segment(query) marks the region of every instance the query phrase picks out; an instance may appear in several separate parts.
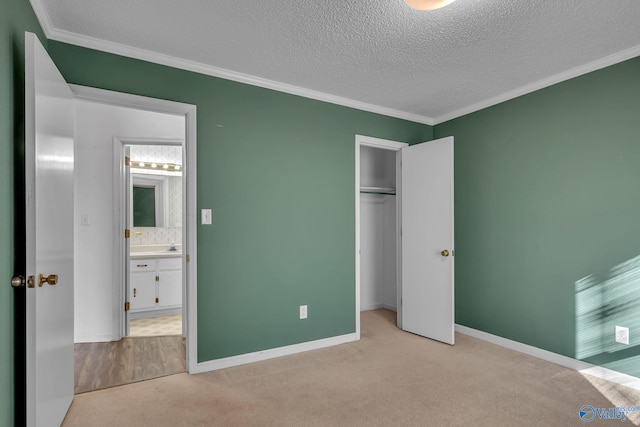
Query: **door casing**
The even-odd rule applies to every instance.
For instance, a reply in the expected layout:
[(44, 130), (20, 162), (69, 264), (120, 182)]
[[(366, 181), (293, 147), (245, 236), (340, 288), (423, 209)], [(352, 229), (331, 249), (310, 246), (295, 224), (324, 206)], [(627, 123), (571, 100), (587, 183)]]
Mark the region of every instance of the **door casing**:
[[(130, 184), (126, 176), (126, 168), (124, 164), (125, 146), (130, 145), (153, 145), (180, 146), (185, 154), (185, 141), (181, 139), (155, 138), (151, 139), (118, 137), (113, 136), (113, 156), (115, 169), (113, 175), (113, 207), (117, 215), (114, 233), (114, 269), (123, 284), (127, 284), (127, 286), (114, 287), (113, 291), (114, 311), (114, 329), (117, 333), (119, 339), (124, 338), (129, 332), (129, 326), (128, 317), (122, 308), (128, 299), (128, 283), (130, 279), (128, 272), (129, 252), (126, 241), (123, 237), (121, 230), (127, 228), (129, 213), (127, 199), (129, 194), (126, 189)], [(182, 277), (183, 301), (186, 300), (185, 284), (186, 280), (186, 254), (183, 250), (182, 261)], [(184, 213), (186, 209), (186, 180), (182, 180), (183, 197), (182, 204)], [(183, 238), (181, 242), (183, 248), (187, 247), (186, 241), (185, 222), (183, 222)], [(183, 322), (183, 330), (182, 334), (189, 342), (188, 331), (186, 327), (187, 322)], [(182, 304), (182, 319), (187, 319), (187, 304)], [(182, 174), (187, 173), (185, 168)]]
[[(197, 109), (195, 105), (188, 104), (76, 85), (70, 84), (74, 96), (78, 99), (110, 105), (168, 114), (180, 115), (185, 117), (185, 135), (184, 146), (185, 172), (183, 176), (183, 185), (185, 201), (183, 247), (184, 258), (183, 271), (183, 281), (186, 297), (183, 301), (183, 310), (186, 314), (182, 324), (186, 323), (186, 336), (192, 338), (187, 340), (186, 353), (186, 370), (193, 374), (197, 365), (197, 274), (197, 239), (196, 228), (197, 222), (196, 185), (196, 121)], [(114, 319), (122, 323), (122, 315), (123, 305), (114, 303)], [(122, 297), (120, 287), (116, 287), (117, 297), (113, 301), (120, 301)], [(121, 241), (121, 237), (116, 231), (113, 238), (117, 240), (116, 248)]]
[(400, 266), (402, 265), (401, 240), (401, 236), (400, 232), (401, 226), (401, 219), (402, 182), (399, 151), (410, 144), (361, 135), (356, 135), (355, 142), (355, 249), (355, 311), (356, 339), (360, 339), (360, 303), (361, 283), (360, 270), (361, 266), (360, 235), (360, 148), (366, 146), (396, 152), (396, 245), (397, 281), (397, 323), (398, 327), (402, 328), (402, 272)]
[[(356, 280), (356, 299), (355, 303), (356, 337), (360, 339), (360, 318), (361, 276), (360, 272), (361, 264), (361, 253), (360, 230), (361, 221), (360, 214), (360, 153), (361, 147), (366, 146), (380, 149), (396, 151), (396, 248), (397, 282), (397, 326), (403, 330), (403, 313), (415, 314), (415, 309), (410, 313), (403, 309), (403, 244), (402, 238), (403, 202), (403, 185), (402, 178), (404, 174), (402, 168), (402, 154), (412, 149), (409, 144), (360, 135), (356, 135), (355, 170), (355, 208), (356, 216), (355, 220), (356, 226), (355, 234), (356, 242), (355, 248), (356, 270), (355, 274)], [(451, 325), (451, 336), (443, 338), (431, 331), (423, 336), (452, 344), (454, 343), (453, 330), (453, 319)], [(451, 293), (451, 305), (454, 300), (453, 292), (454, 286), (452, 270)], [(453, 258), (454, 252), (452, 233), (449, 249)], [(436, 140), (437, 141), (449, 141), (453, 144), (453, 136)], [(450, 222), (453, 226), (453, 216)], [(454, 309), (452, 305), (451, 310), (451, 315)], [(435, 141), (427, 141), (426, 144)]]

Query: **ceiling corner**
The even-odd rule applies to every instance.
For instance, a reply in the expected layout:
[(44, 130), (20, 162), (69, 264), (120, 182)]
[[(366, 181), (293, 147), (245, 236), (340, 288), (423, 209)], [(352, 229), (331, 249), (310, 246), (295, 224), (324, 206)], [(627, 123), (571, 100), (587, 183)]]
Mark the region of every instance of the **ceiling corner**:
[(540, 80), (503, 93), (496, 96), (458, 109), (435, 118), (434, 126), (501, 103), (571, 79), (614, 65), (633, 58), (640, 56), (640, 44), (633, 47), (607, 56)]
[(41, 0), (29, 0), (33, 10), (45, 35), (47, 39), (51, 38), (51, 35), (53, 31), (53, 27), (50, 20), (45, 8)]

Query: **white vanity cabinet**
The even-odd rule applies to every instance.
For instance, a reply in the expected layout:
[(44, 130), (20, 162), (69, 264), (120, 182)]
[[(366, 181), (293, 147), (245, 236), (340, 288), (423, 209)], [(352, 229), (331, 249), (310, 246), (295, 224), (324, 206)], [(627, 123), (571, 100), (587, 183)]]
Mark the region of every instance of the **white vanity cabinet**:
[(182, 258), (158, 258), (158, 305), (163, 308), (174, 307), (180, 307), (182, 304)]
[(146, 310), (156, 308), (156, 286), (157, 264), (157, 259), (153, 258), (149, 259), (132, 259), (130, 262), (130, 293), (129, 298), (131, 311)]
[(129, 298), (131, 314), (136, 318), (169, 314), (180, 313), (182, 302), (182, 257), (154, 257), (144, 258), (132, 257), (130, 261), (130, 275)]

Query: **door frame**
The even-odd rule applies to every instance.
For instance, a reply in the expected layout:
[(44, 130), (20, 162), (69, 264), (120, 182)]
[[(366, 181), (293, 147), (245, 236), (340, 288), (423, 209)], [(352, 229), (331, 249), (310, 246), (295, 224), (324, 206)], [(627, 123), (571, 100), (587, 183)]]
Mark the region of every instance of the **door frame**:
[[(113, 181), (113, 191), (114, 229), (112, 233), (114, 237), (114, 268), (122, 282), (123, 286), (113, 288), (114, 313), (113, 318), (113, 330), (117, 332), (117, 340), (125, 337), (128, 329), (126, 312), (122, 308), (128, 299), (127, 284), (131, 279), (127, 275), (128, 270), (126, 264), (130, 259), (126, 250), (126, 242), (121, 231), (127, 228), (127, 216), (131, 213), (126, 210), (127, 204), (125, 198), (130, 196), (127, 188), (126, 167), (124, 162), (125, 146), (130, 145), (163, 146), (181, 147), (185, 159), (185, 139), (159, 138), (130, 138), (114, 136), (113, 141), (114, 162)], [(181, 257), (182, 261), (182, 301), (186, 300), (185, 284), (186, 268), (186, 251), (183, 250)], [(182, 211), (186, 213), (186, 179), (182, 179)], [(186, 249), (186, 221), (183, 221), (181, 246)], [(189, 342), (188, 331), (186, 327), (187, 322), (182, 322), (182, 334)], [(182, 318), (187, 319), (188, 314), (186, 309), (187, 305), (182, 303)], [(183, 176), (188, 172), (185, 165), (182, 170)], [(132, 178), (128, 185), (133, 185)]]
[(402, 327), (402, 272), (400, 267), (402, 259), (401, 246), (401, 216), (402, 182), (401, 165), (399, 152), (402, 148), (410, 146), (406, 143), (356, 134), (355, 137), (355, 313), (356, 339), (360, 340), (360, 300), (361, 284), (360, 271), (361, 265), (360, 242), (360, 152), (361, 147), (371, 147), (396, 152), (396, 245), (397, 281), (397, 317), (398, 327)]
[[(77, 99), (104, 104), (154, 112), (177, 115), (185, 117), (184, 160), (183, 189), (184, 198), (186, 196), (183, 229), (183, 287), (186, 298), (183, 302), (183, 312), (187, 314), (183, 318), (183, 325), (186, 321), (187, 340), (186, 351), (186, 370), (193, 374), (197, 364), (197, 238), (196, 228), (197, 224), (196, 139), (196, 123), (197, 109), (194, 105), (118, 92), (70, 84), (69, 86)], [(119, 304), (113, 309), (118, 311), (114, 318), (120, 319), (123, 306)], [(115, 301), (120, 301), (121, 295), (120, 287), (116, 287), (118, 294)], [(120, 233), (115, 231), (114, 236), (120, 244), (122, 236), (116, 236)], [(119, 219), (120, 211), (115, 211), (115, 217)], [(123, 138), (128, 141), (132, 140)]]

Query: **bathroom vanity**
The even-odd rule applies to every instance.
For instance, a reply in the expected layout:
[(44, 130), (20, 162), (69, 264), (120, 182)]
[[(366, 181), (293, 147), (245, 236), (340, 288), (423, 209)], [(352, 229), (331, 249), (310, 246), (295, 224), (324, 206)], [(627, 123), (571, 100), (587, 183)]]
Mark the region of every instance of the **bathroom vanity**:
[(182, 251), (135, 251), (132, 246), (129, 263), (130, 267), (130, 284), (129, 289), (130, 315), (132, 319), (158, 316), (181, 313), (182, 301)]

